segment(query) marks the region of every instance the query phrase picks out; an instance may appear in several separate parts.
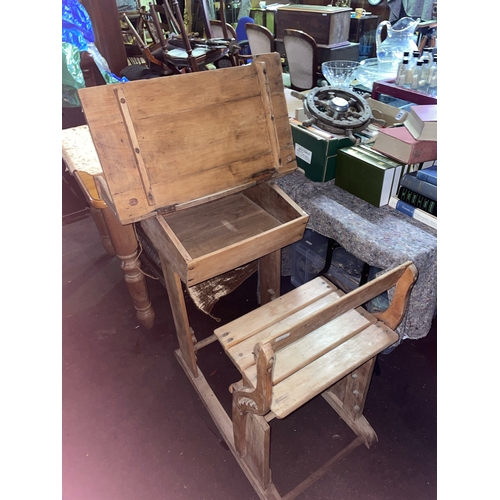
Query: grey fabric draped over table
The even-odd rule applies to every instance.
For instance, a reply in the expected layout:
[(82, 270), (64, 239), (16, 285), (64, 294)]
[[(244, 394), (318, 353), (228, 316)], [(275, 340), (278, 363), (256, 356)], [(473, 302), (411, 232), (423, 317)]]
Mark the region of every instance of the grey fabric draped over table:
[(387, 271), (409, 260), (415, 264), (419, 273), (418, 279), (413, 289), (405, 319), (397, 330), (401, 340), (408, 338), (415, 339), (424, 337), (428, 334), (437, 306), (437, 232), (431, 228), (388, 206), (377, 208), (335, 186), (334, 181), (319, 183), (311, 181), (298, 171), (277, 180), (276, 184), (283, 190), (310, 215), (308, 227), (321, 234), (335, 240), (349, 252), (370, 265)]

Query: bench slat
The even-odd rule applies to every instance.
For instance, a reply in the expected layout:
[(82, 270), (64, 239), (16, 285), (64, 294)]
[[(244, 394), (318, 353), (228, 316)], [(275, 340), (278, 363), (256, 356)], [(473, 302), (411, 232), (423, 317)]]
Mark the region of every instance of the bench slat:
[(262, 306), (258, 309), (247, 314), (221, 327), (217, 328), (214, 332), (223, 347), (226, 351), (233, 346), (256, 334), (258, 332), (316, 301), (317, 300), (337, 290), (337, 287), (325, 279), (319, 277)]
[[(362, 310), (362, 309), (349, 311), (349, 312), (319, 328), (313, 332), (283, 349), (275, 354), (275, 363), (272, 377), (274, 386), (289, 376), (358, 333), (370, 325), (376, 322), (376, 318)], [(255, 387), (257, 379), (257, 372), (255, 363), (243, 371), (240, 369), (250, 383)], [(363, 311), (362, 315), (357, 311)]]
[(339, 300), (343, 292), (332, 291), (333, 292), (306, 306), (295, 312), (290, 311), (288, 315), (280, 320), (275, 319), (274, 324), (256, 333), (252, 336), (227, 349), (226, 352), (240, 370), (244, 370), (256, 362), (253, 353), (255, 344), (272, 341), (271, 345), (274, 349), (274, 343), (273, 339), (280, 339), (288, 335), (290, 330), (297, 324), (303, 322), (307, 322), (307, 318), (313, 318), (330, 302)]
[(369, 326), (334, 349), (325, 354), (273, 387), (271, 410), (278, 418), (283, 418), (302, 405), (322, 392), (349, 373), (398, 340), (398, 335), (383, 324), (379, 322)]

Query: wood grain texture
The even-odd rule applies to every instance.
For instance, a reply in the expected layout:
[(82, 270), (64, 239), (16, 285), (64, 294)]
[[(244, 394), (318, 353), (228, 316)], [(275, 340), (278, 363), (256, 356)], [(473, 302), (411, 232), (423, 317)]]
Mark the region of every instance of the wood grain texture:
[[(241, 193), (237, 193), (180, 211), (152, 217), (141, 222), (147, 234), (159, 252), (169, 261), (176, 272), (189, 287), (197, 284), (277, 251), (302, 237), (308, 217), (296, 204), (290, 205), (287, 198), (282, 198), (279, 188), (261, 183)], [(276, 278), (270, 277), (271, 282), (276, 283)]]
[(274, 387), (271, 411), (279, 418), (283, 418), (323, 391), (349, 373), (398, 340), (397, 333), (380, 324), (370, 326), (292, 375)]
[[(251, 65), (203, 72), (82, 89), (79, 94), (89, 127), (119, 219), (123, 223), (136, 221), (163, 207), (169, 207), (173, 210), (195, 200), (236, 188), (282, 175), (296, 169), (295, 157), (291, 152), (291, 131), (284, 126), (286, 104), (282, 83), (276, 78), (282, 69), (275, 54)], [(117, 91), (126, 102), (129, 119), (125, 119), (115, 95)], [(143, 162), (145, 173), (138, 167), (138, 154)], [(130, 121), (133, 125), (134, 139), (130, 139)]]
[(260, 307), (259, 310), (261, 314), (250, 313), (216, 329), (214, 333), (217, 337), (226, 351), (241, 342), (251, 337), (260, 331), (271, 326), (278, 320), (283, 318), (292, 313), (300, 310), (322, 297), (331, 293), (338, 289), (325, 279), (317, 278), (293, 290), (273, 301)]

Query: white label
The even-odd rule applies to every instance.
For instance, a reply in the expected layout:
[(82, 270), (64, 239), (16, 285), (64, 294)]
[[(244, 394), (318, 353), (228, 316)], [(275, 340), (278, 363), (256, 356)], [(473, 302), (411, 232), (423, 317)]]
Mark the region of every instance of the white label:
[(404, 115), (405, 111), (403, 110), (402, 110), (395, 116), (395, 120), (401, 120)]
[(312, 156), (312, 152), (297, 143), (295, 145), (295, 152), (296, 156), (309, 164), (311, 164)]

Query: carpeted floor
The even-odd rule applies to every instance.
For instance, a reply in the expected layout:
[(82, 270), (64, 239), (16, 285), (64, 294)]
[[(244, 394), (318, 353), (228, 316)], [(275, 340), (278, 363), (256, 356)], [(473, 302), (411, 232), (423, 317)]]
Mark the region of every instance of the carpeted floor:
[[(85, 207), (75, 200), (66, 213), (81, 210), (80, 214), (63, 217), (62, 291), (63, 433), (63, 500), (255, 500), (257, 496), (222, 439), (209, 415), (174, 356), (177, 343), (167, 295), (161, 284), (149, 278), (147, 282), (156, 317), (155, 326), (148, 331), (138, 324), (117, 257), (108, 257), (93, 221)], [(437, 414), (436, 319), (428, 336), (416, 341), (407, 340), (389, 354), (379, 356), (365, 407), (365, 415), (378, 434), (379, 441), (369, 450), (362, 446), (337, 463), (334, 468), (297, 498), (303, 499), (374, 500), (429, 500), (437, 497)], [(317, 397), (284, 420), (271, 422), (273, 479), (283, 495), (324, 463), (353, 438), (352, 432), (322, 398)], [(190, 320), (198, 340), (211, 335), (216, 327), (257, 307), (255, 274), (230, 295), (220, 300), (213, 310), (220, 323), (202, 313), (187, 299)], [(232, 366), (215, 342), (199, 352), (199, 362), (209, 382), (228, 408), (230, 404), (229, 383), (237, 380)], [(292, 288), (290, 278), (282, 277), (282, 292)]]

